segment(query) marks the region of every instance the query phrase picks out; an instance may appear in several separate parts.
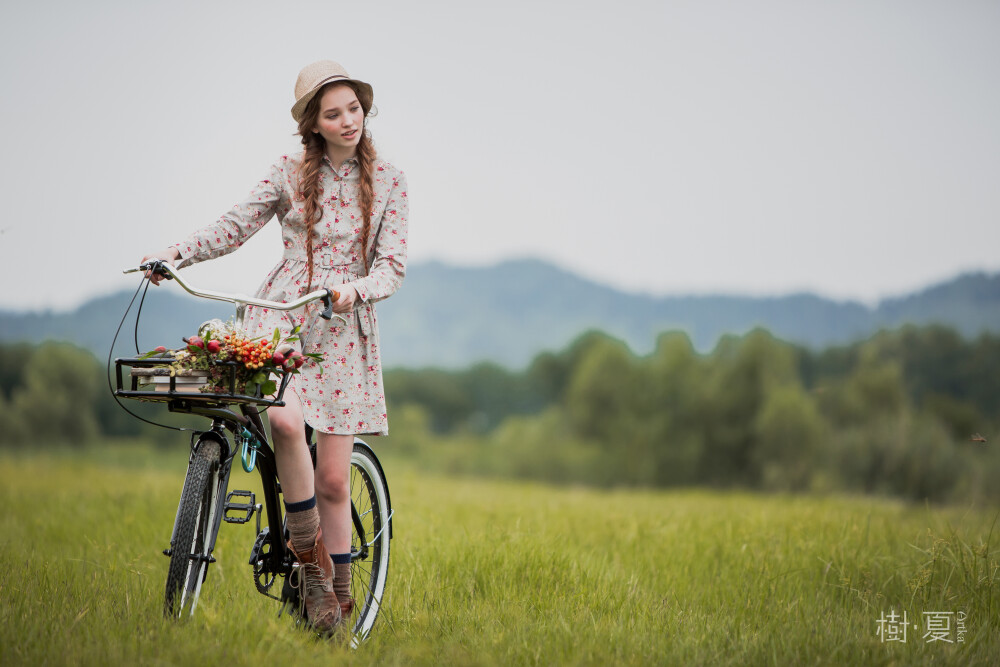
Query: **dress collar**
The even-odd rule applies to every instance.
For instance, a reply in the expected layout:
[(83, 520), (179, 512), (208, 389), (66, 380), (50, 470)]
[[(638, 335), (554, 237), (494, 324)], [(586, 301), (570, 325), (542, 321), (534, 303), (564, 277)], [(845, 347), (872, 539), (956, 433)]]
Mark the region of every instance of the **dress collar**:
[(323, 161), (338, 179), (345, 179), (354, 173), (356, 167), (358, 162), (356, 157), (350, 157), (343, 162), (339, 171), (335, 168), (332, 162), (327, 155), (323, 155)]

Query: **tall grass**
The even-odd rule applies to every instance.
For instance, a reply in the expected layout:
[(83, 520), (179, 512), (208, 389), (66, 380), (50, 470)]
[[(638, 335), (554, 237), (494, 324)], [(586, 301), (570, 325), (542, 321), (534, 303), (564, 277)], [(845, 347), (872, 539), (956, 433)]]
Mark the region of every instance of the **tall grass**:
[[(1000, 533), (996, 509), (926, 507), (858, 497), (808, 497), (698, 491), (597, 491), (422, 475), (392, 457), (385, 460), (396, 512), (388, 599), (371, 640), (356, 651), (318, 640), (278, 615), (278, 604), (255, 593), (247, 560), (254, 535), (251, 527), (224, 525), (196, 615), (183, 623), (164, 620), (161, 613), (167, 546), (186, 459), (183, 449), (154, 453), (129, 448), (71, 456), (28, 455), (0, 457), (0, 664), (123, 664), (184, 665), (338, 664), (1000, 664)], [(963, 611), (967, 616), (964, 643), (925, 642), (923, 611)], [(883, 643), (875, 631), (881, 613), (908, 611), (908, 643)], [(235, 471), (232, 488), (255, 488), (254, 477)]]

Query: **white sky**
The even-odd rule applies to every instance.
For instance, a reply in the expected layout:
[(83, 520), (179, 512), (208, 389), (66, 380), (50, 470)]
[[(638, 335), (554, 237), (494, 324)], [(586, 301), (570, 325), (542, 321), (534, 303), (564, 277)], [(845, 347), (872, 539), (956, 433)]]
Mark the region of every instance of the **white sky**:
[[(0, 308), (68, 307), (87, 297), (136, 284), (119, 270), (211, 221), (244, 196), (278, 155), (298, 149), (289, 109), (297, 70), (313, 60), (332, 58), (374, 86), (379, 115), (371, 126), (380, 153), (407, 172), (411, 197), (411, 259), (479, 265), (522, 256), (539, 257), (614, 287), (658, 293), (781, 294), (800, 290), (870, 302), (924, 286), (966, 270), (1000, 270), (1000, 3), (994, 1), (832, 0), (553, 2), (182, 2), (15, 2), (4, 0), (0, 13), (0, 198)], [(281, 252), (277, 224), (272, 224), (234, 255), (188, 270), (198, 286), (251, 292)]]

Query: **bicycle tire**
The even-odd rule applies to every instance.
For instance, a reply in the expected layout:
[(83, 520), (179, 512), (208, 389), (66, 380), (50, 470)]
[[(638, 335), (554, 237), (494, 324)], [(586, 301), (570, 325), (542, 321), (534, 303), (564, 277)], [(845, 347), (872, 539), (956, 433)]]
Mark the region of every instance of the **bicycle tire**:
[(177, 515), (174, 541), (171, 543), (170, 560), (165, 591), (164, 614), (169, 617), (179, 618), (193, 613), (207, 572), (211, 534), (218, 507), (217, 499), (218, 493), (217, 472), (220, 466), (221, 448), (219, 442), (213, 438), (202, 438), (197, 445), (188, 467)]
[(350, 479), (352, 501), (361, 519), (368, 542), (368, 556), (363, 559), (358, 556), (363, 546), (356, 530), (352, 528), (352, 538), (351, 593), (356, 602), (351, 621), (352, 643), (355, 647), (367, 638), (379, 613), (387, 581), (391, 533), (389, 524), (391, 517), (388, 488), (381, 466), (367, 445), (356, 443), (352, 452)]

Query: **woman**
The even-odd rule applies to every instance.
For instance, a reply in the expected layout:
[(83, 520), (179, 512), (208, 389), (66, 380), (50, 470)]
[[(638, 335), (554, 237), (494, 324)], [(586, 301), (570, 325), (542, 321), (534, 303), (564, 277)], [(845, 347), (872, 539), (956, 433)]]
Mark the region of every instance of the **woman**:
[[(350, 510), (349, 467), (355, 434), (384, 434), (388, 432), (374, 303), (395, 293), (405, 275), (408, 202), (404, 174), (377, 157), (364, 123), (374, 103), (371, 85), (349, 77), (343, 67), (329, 60), (304, 67), (296, 81), (293, 114), (304, 149), (301, 153), (280, 158), (246, 199), (217, 221), (165, 250), (143, 258), (177, 262), (177, 268), (232, 252), (277, 214), (282, 228), (283, 257), (258, 290), (258, 297), (285, 303), (311, 290), (328, 287), (339, 293), (333, 311), (348, 315), (348, 324), (318, 319), (318, 306), (307, 307), (304, 312), (284, 313), (257, 308), (248, 308), (246, 329), (251, 336), (270, 336), (277, 326), (286, 334), (299, 324), (302, 351), (323, 354), (323, 362), (308, 360), (285, 393), (285, 408), (270, 408), (268, 414), (290, 531), (289, 545), (302, 567), (300, 581), (309, 621), (322, 632), (333, 632), (349, 615), (354, 605), (350, 593)], [(314, 471), (306, 441), (303, 420), (317, 432), (317, 453)]]

